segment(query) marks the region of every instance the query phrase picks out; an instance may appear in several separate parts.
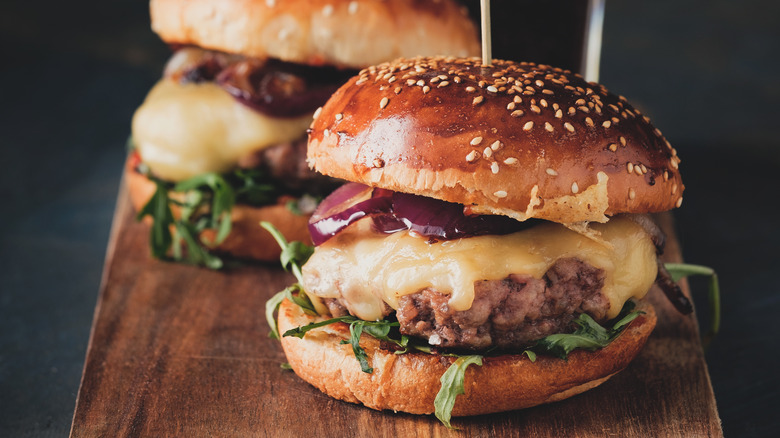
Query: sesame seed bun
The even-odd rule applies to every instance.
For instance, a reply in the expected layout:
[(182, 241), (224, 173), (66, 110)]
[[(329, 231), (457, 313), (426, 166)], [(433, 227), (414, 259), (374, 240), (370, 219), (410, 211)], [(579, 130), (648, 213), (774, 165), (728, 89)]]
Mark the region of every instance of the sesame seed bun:
[[(277, 203), (260, 207), (238, 204), (234, 205), (231, 211), (232, 231), (223, 242), (211, 249), (215, 252), (229, 255), (239, 258), (263, 261), (278, 261), (281, 251), (273, 236), (258, 224), (262, 221), (271, 222), (290, 241), (296, 240), (306, 242), (311, 242), (306, 226), (311, 215), (296, 215), (287, 208), (284, 201), (280, 199)], [(132, 159), (128, 159), (125, 168), (125, 178), (132, 205), (136, 211), (140, 211), (156, 192), (156, 184), (144, 175), (138, 172), (134, 168)], [(213, 241), (216, 236), (214, 230), (205, 230), (200, 237), (205, 241)], [(180, 210), (175, 204), (172, 208), (173, 216), (179, 218)], [(146, 217), (145, 221), (151, 224), (151, 218)]]
[(205, 48), (260, 58), (271, 57), (290, 62), (317, 65), (325, 64), (357, 68), (404, 56), (447, 54), (467, 57), (480, 52), (475, 27), (469, 18), (466, 9), (451, 0), (424, 2), (413, 0), (233, 0), (151, 0), (150, 7), (153, 29), (167, 43), (196, 45)]
[(437, 58), (401, 59), (366, 69), (338, 90), (315, 115), (309, 138), (308, 161), (314, 169), (327, 175), (379, 187), (437, 198), (470, 206), (472, 213), (502, 214), (523, 220), (533, 217), (563, 223), (607, 221), (609, 216), (621, 213), (644, 213), (664, 211), (680, 205), (684, 188), (678, 169), (679, 159), (670, 144), (637, 109), (599, 84), (586, 81), (578, 74), (544, 65), (494, 60), (492, 66), (482, 67), (480, 59)]
[[(455, 358), (436, 354), (410, 353), (399, 355), (380, 348), (379, 341), (367, 335), (362, 335), (360, 344), (366, 351), (373, 370), (371, 374), (362, 372), (349, 344), (340, 344), (340, 340), (350, 338), (349, 325), (339, 323), (312, 330), (301, 339), (294, 337), (282, 337), (282, 345), (289, 363), (298, 376), (332, 397), (379, 410), (387, 409), (417, 414), (430, 414), (434, 412), (434, 399), (440, 387), (440, 378)], [(465, 393), (456, 399), (453, 416), (477, 415), (519, 409), (561, 400), (575, 395), (599, 385), (627, 366), (643, 347), (657, 322), (653, 307), (641, 301), (637, 308), (647, 313), (638, 316), (608, 347), (591, 352), (574, 350), (566, 360), (539, 355), (534, 363), (523, 355), (485, 356), (482, 366), (470, 366), (466, 372), (464, 385)], [(278, 324), (280, 332), (315, 322), (315, 318), (307, 315), (296, 305), (284, 300), (280, 306)]]

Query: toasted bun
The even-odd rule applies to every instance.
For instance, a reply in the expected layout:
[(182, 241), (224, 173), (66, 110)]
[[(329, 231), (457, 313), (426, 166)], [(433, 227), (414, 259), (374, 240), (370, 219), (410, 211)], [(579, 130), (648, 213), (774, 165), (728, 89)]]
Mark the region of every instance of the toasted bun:
[[(310, 243), (310, 237), (308, 233), (308, 215), (302, 216), (293, 214), (282, 201), (276, 204), (260, 207), (254, 207), (238, 204), (234, 206), (231, 212), (232, 222), (232, 230), (223, 243), (213, 248), (215, 252), (229, 254), (238, 258), (245, 258), (266, 261), (278, 261), (281, 250), (274, 237), (258, 224), (262, 221), (267, 221), (273, 224), (290, 241), (296, 240)], [(125, 176), (132, 205), (136, 211), (140, 211), (153, 195), (156, 189), (156, 184), (143, 175), (134, 170), (131, 159), (126, 162)], [(211, 229), (202, 233), (201, 237), (207, 241), (213, 241), (215, 234)], [(177, 218), (179, 214), (179, 208), (172, 208), (172, 212)]]
[(402, 192), (408, 192), (468, 205), (475, 213), (508, 215), (520, 220), (534, 217), (564, 223), (586, 221), (606, 222), (608, 216), (620, 213), (644, 213), (668, 210), (681, 204), (683, 188), (675, 150), (642, 114), (619, 96), (609, 93), (602, 85), (587, 82), (577, 74), (543, 65), (494, 60), (492, 66), (482, 67), (479, 59), (419, 58), (399, 60), (365, 69), (336, 92), (316, 115), (309, 138), (308, 161), (313, 168), (327, 175)]
[(479, 46), (475, 27), (468, 17), (466, 9), (451, 0), (423, 2), (415, 0), (199, 0), (151, 0), (150, 7), (153, 30), (168, 43), (196, 45), (205, 48), (254, 57), (274, 57), (285, 61), (317, 65), (324, 64), (358, 68), (403, 56), (447, 54), (445, 55), (467, 56), (479, 54)]
[[(386, 409), (417, 414), (429, 414), (434, 412), (434, 399), (440, 387), (440, 378), (455, 358), (435, 354), (411, 353), (400, 355), (381, 349), (377, 340), (367, 335), (362, 335), (360, 343), (367, 353), (370, 363), (374, 370), (372, 374), (362, 372), (349, 344), (340, 344), (340, 340), (350, 338), (348, 324), (338, 323), (310, 331), (301, 339), (294, 337), (282, 337), (282, 345), (289, 363), (298, 376), (332, 397), (380, 410)], [(466, 372), (464, 385), (465, 393), (456, 399), (453, 416), (477, 415), (519, 409), (561, 400), (595, 387), (626, 367), (642, 348), (656, 324), (656, 317), (651, 305), (640, 302), (638, 308), (647, 312), (635, 319), (618, 338), (605, 348), (591, 352), (576, 349), (566, 360), (540, 355), (533, 363), (525, 355), (507, 355), (483, 358), (483, 366), (470, 366)], [(299, 307), (285, 300), (279, 310), (278, 325), (281, 332), (313, 322), (315, 318), (304, 314)]]

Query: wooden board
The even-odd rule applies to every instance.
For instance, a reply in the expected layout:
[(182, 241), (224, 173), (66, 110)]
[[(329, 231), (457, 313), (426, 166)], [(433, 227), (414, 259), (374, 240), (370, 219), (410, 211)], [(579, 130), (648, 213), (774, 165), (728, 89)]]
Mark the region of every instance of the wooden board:
[[(627, 369), (598, 388), (568, 400), (526, 410), (453, 420), (459, 431), (449, 431), (433, 417), (379, 412), (327, 397), (279, 366), (285, 359), (278, 342), (269, 338), (264, 315), (264, 301), (291, 281), (292, 277), (273, 266), (248, 266), (225, 273), (151, 260), (148, 256), (147, 229), (134, 221), (124, 187), (120, 194), (71, 431), (72, 437), (177, 436), (459, 436), (518, 436), (529, 437), (598, 436), (642, 437), (653, 436), (723, 436), (695, 319), (679, 315), (656, 288), (649, 293), (659, 315), (658, 326), (642, 353)], [(666, 256), (669, 262), (681, 259), (669, 214), (659, 218), (669, 237)]]

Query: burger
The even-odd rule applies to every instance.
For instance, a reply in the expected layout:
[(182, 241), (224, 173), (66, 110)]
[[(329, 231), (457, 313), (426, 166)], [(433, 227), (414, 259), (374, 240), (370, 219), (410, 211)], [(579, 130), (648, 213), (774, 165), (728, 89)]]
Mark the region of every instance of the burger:
[(595, 387), (626, 367), (642, 348), (657, 322), (653, 307), (641, 300), (656, 282), (683, 313), (689, 313), (692, 307), (658, 259), (665, 238), (648, 214), (681, 206), (683, 188), (677, 154), (656, 127), (624, 99), (572, 72), (544, 65), (495, 60), (489, 66), (474, 58), (418, 57), (366, 68), (338, 90), (316, 115), (309, 133), (307, 160), (312, 168), (325, 175), (349, 181), (322, 202), (309, 221), (314, 250), (278, 239), (287, 250), (283, 260), (300, 281), (268, 302), (268, 317), (278, 308), (278, 331), (286, 358), (297, 375), (332, 397), (377, 409), (422, 414), (434, 413), (448, 425), (451, 417), (519, 409), (564, 399)]
[(334, 180), (311, 171), (305, 163), (306, 132), (314, 112), (337, 88), (362, 67), (398, 57), (425, 54), (471, 55), (479, 50), (475, 28), (463, 7), (450, 0), (429, 3), (410, 0), (388, 2), (376, 0), (255, 0), (251, 1), (181, 0), (151, 0), (150, 9), (153, 30), (176, 51), (166, 66), (164, 75), (132, 118), (132, 152), (125, 167), (131, 199), (140, 217), (150, 217), (152, 254), (218, 267), (223, 265), (216, 252), (243, 258), (273, 260), (280, 254), (270, 235), (256, 224), (261, 220), (271, 221), (290, 239), (307, 240), (307, 219), (319, 199), (337, 186)]

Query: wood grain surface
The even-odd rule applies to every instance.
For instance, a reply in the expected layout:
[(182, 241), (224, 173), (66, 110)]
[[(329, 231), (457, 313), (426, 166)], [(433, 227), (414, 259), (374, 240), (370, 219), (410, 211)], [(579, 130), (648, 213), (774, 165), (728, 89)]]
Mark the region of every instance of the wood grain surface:
[[(653, 436), (723, 436), (694, 317), (679, 315), (656, 288), (648, 295), (658, 312), (658, 325), (640, 356), (624, 371), (596, 389), (564, 401), (515, 412), (454, 419), (455, 431), (448, 430), (433, 417), (380, 412), (331, 399), (279, 366), (285, 359), (278, 342), (269, 338), (264, 313), (264, 302), (293, 279), (275, 266), (243, 266), (223, 273), (149, 259), (146, 227), (134, 221), (125, 190), (121, 188), (71, 431), (72, 437), (149, 437), (350, 436), (512, 436), (535, 437), (584, 436), (644, 437)], [(660, 215), (659, 221), (668, 234), (666, 261), (681, 261), (670, 215)]]

